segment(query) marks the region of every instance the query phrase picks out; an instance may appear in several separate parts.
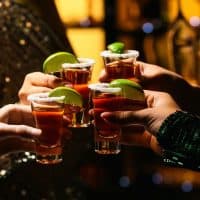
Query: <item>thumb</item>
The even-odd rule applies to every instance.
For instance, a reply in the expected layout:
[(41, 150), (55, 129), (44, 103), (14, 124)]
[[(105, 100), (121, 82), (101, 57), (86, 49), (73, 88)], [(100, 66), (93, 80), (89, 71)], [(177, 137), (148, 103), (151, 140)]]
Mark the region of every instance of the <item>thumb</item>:
[(134, 124), (140, 124), (145, 126), (146, 124), (147, 118), (149, 114), (150, 110), (150, 109), (146, 108), (148, 109), (144, 109), (135, 111), (124, 111), (106, 112), (102, 113), (101, 116), (104, 120), (110, 123), (119, 124), (117, 125), (124, 126), (128, 126)]

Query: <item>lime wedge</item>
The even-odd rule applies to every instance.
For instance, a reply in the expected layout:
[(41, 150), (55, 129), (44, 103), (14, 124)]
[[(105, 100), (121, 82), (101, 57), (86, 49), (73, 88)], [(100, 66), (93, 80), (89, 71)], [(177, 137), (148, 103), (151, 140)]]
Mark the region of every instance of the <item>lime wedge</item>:
[(142, 86), (139, 84), (131, 80), (127, 79), (116, 79), (112, 81), (111, 81), (109, 85), (111, 87), (118, 87), (122, 88), (123, 96), (124, 94), (126, 98), (135, 100), (144, 101), (145, 101), (145, 98)]
[(124, 43), (120, 42), (115, 42), (113, 43), (112, 43), (107, 46), (108, 50), (109, 50), (113, 53), (117, 53), (120, 54), (124, 52), (124, 47), (125, 47)]
[(63, 102), (66, 104), (76, 105), (77, 106), (82, 107), (83, 103), (83, 100), (81, 94), (79, 93), (75, 90), (71, 88), (64, 86), (60, 86), (55, 88), (51, 91), (50, 92), (48, 96), (51, 97), (55, 97), (64, 96)]
[(57, 52), (53, 54), (52, 54), (48, 57), (47, 57), (43, 63), (43, 72), (46, 73), (55, 72), (60, 70), (61, 68), (62, 70), (62, 64), (65, 63), (78, 63), (78, 61), (76, 57), (72, 54), (68, 52)]

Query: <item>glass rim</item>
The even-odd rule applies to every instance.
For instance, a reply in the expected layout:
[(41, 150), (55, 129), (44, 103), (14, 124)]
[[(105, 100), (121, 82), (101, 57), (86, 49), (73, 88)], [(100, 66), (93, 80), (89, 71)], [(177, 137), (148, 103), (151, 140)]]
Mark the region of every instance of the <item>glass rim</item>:
[(119, 87), (109, 87), (109, 84), (107, 83), (92, 83), (94, 84), (90, 84), (88, 85), (89, 89), (93, 90), (94, 91), (106, 92), (111, 93), (118, 93), (122, 91), (123, 90)]
[(77, 58), (79, 62), (80, 63), (63, 63), (62, 66), (63, 69), (68, 68), (75, 68), (79, 67), (77, 68), (82, 68), (94, 65), (95, 63), (94, 59), (88, 58)]
[(47, 92), (45, 93), (36, 93), (28, 95), (27, 99), (31, 102), (32, 101), (45, 102), (49, 102), (60, 101), (64, 100), (65, 96), (53, 97), (49, 97), (48, 95), (49, 93)]
[(103, 57), (107, 57), (120, 58), (128, 58), (133, 57), (137, 58), (139, 55), (139, 51), (135, 50), (125, 50), (125, 52), (123, 53), (113, 53), (109, 50), (105, 50), (103, 51), (99, 54)]

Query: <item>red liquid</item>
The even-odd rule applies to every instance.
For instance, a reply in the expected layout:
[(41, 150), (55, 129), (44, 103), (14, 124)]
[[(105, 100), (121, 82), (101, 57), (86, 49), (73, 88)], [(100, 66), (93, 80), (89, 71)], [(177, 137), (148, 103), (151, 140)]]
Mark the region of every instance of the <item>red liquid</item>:
[(63, 81), (65, 82), (66, 86), (71, 87), (81, 94), (81, 95), (83, 99), (83, 108), (79, 108), (79, 110), (78, 111), (75, 107), (76, 112), (67, 112), (71, 109), (68, 109), (68, 111), (65, 111), (65, 113), (72, 122), (72, 126), (88, 126), (90, 122), (90, 117), (88, 113), (89, 109), (89, 90), (88, 85), (87, 85), (91, 78), (91, 66), (87, 66), (89, 67), (75, 68), (67, 68), (63, 70)]
[(63, 109), (61, 109), (47, 110), (45, 107), (45, 110), (37, 109), (39, 110), (34, 110), (33, 113), (34, 116), (36, 121), (36, 126), (42, 130), (42, 134), (38, 137), (38, 141), (39, 145), (44, 146), (51, 147), (55, 146), (60, 145), (61, 141), (62, 132), (63, 118)]
[(71, 122), (72, 122), (73, 126), (85, 126), (89, 125), (90, 121), (90, 116), (88, 113), (90, 107), (89, 96), (89, 91), (88, 84), (75, 84), (71, 86), (71, 87), (81, 94), (81, 95), (83, 99), (83, 107), (81, 108), (77, 106), (67, 105), (65, 107), (65, 114)]
[(133, 78), (134, 76), (134, 70), (133, 59), (127, 59), (114, 61), (108, 60), (111, 58), (107, 58), (106, 64), (106, 68), (105, 68), (108, 75), (111, 80), (121, 78)]
[(74, 85), (75, 84), (84, 84), (88, 83), (88, 82), (91, 78), (91, 74), (90, 70), (86, 68), (82, 69), (74, 68), (76, 69), (64, 69), (63, 74), (63, 80), (67, 83)]
[(102, 112), (118, 110), (118, 100), (122, 97), (110, 96), (111, 97), (106, 96), (108, 97), (103, 97), (93, 98), (94, 110), (94, 114), (95, 126), (98, 133), (98, 136), (113, 138), (118, 137), (120, 133), (120, 129), (117, 126), (106, 123), (101, 116), (100, 116)]
[(105, 122), (101, 116), (100, 116), (102, 112), (116, 111), (119, 110), (133, 110), (140, 109), (145, 107), (145, 103), (143, 102), (132, 100), (117, 96), (105, 96), (103, 97), (93, 98), (94, 110), (94, 114), (95, 124), (96, 128), (98, 131), (99, 136), (112, 138), (119, 137), (120, 135), (120, 130), (118, 126), (111, 124)]
[(128, 66), (124, 67), (116, 66), (118, 67), (113, 66), (115, 67), (108, 67), (106, 68), (107, 74), (108, 74), (110, 79), (126, 78), (133, 78), (134, 73), (134, 69), (133, 66)]
[(88, 87), (88, 84), (75, 84), (74, 83), (73, 88), (77, 91), (82, 95), (83, 99), (88, 101), (89, 97), (89, 91), (90, 91)]

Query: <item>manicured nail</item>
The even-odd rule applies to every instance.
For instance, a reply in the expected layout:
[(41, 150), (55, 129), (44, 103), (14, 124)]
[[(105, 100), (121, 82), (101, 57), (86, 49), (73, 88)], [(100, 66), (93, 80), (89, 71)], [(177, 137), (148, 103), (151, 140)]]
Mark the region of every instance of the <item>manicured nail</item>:
[(31, 130), (31, 134), (34, 135), (39, 135), (43, 132), (42, 131), (41, 129), (33, 128)]

